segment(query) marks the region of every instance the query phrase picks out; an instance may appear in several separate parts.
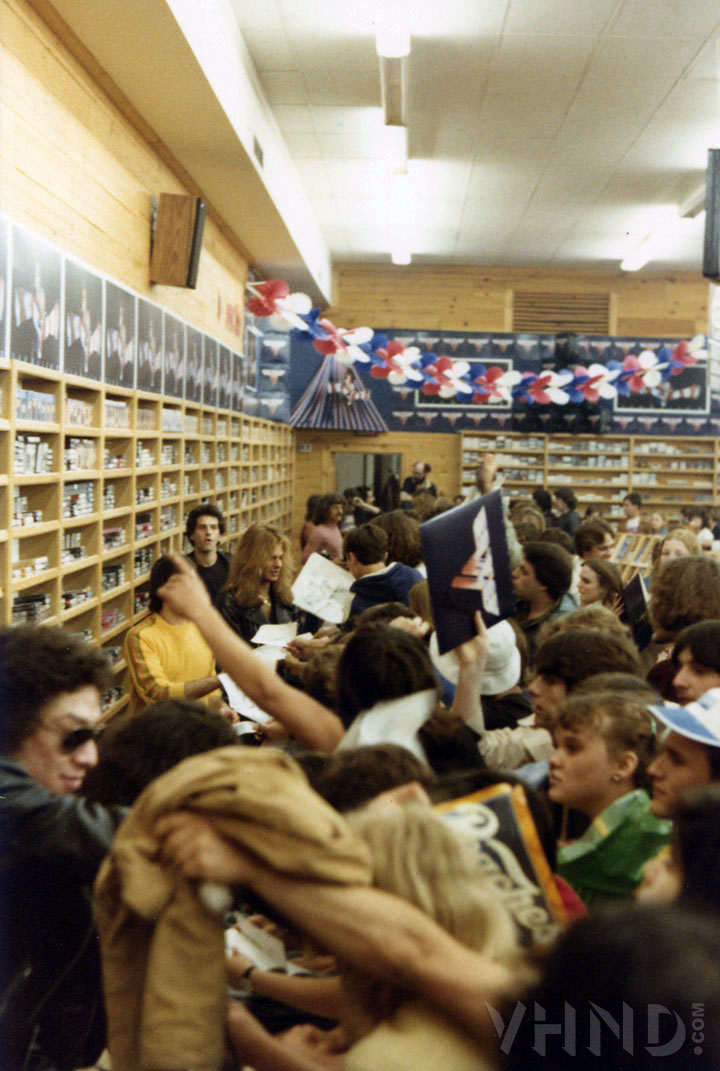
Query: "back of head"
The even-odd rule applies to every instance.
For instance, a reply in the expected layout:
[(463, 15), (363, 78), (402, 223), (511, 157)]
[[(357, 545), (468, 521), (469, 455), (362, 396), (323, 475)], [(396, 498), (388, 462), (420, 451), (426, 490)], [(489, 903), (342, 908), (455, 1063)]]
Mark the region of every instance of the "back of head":
[(675, 637), (683, 628), (700, 621), (720, 618), (720, 561), (707, 555), (690, 555), (666, 561), (653, 581), (650, 602), (650, 615), (654, 629), (661, 639)]
[[(414, 517), (408, 515), (408, 511), (400, 509), (379, 515), (371, 520), (374, 526), (382, 528), (387, 537), (388, 560), (399, 562), (414, 568), (422, 561), (423, 553), (418, 520)], [(436, 501), (431, 495), (433, 509)]]
[(156, 778), (189, 756), (234, 744), (237, 738), (229, 722), (221, 715), (196, 702), (178, 699), (164, 701), (146, 708), (133, 716), (121, 717), (111, 724), (100, 739), (98, 764), (87, 774), (83, 784), (83, 796), (106, 805), (117, 804), (131, 806), (143, 790)]
[(573, 541), (570, 535), (561, 528), (552, 525), (548, 527), (537, 537), (539, 541), (557, 544), (569, 554), (573, 554)]
[[(526, 1011), (511, 1042), (506, 1064), (510, 1071), (568, 1071), (581, 1067), (599, 1070), (626, 1068), (636, 1071), (657, 1071), (663, 1064), (673, 1071), (691, 1067), (697, 1071), (714, 1071), (720, 1064), (720, 927), (714, 920), (669, 906), (637, 906), (628, 904), (579, 920), (560, 936), (544, 966), (542, 978), (522, 999)], [(694, 1010), (701, 1011), (702, 1023), (696, 1028), (692, 1023)], [(697, 1029), (702, 1030), (702, 1045), (698, 1043)], [(560, 1024), (558, 1030), (548, 1029), (547, 1024)], [(513, 1007), (502, 1010), (512, 1014)]]
[(592, 629), (570, 629), (553, 636), (542, 643), (538, 651), (535, 664), (535, 674), (556, 678), (564, 682), (568, 691), (572, 691), (578, 684), (597, 673), (606, 672), (620, 672), (640, 675), (640, 668), (636, 650), (629, 640)]
[(681, 870), (681, 901), (689, 907), (710, 912), (720, 920), (720, 784), (716, 783), (688, 790), (680, 798), (673, 811), (675, 842), (674, 851)]
[(334, 752), (312, 787), (339, 812), (344, 813), (358, 809), (383, 792), (414, 781), (426, 787), (434, 783), (435, 779), (428, 769), (412, 752), (397, 744), (383, 743)]
[(613, 635), (632, 643), (630, 631), (609, 608), (599, 603), (593, 603), (548, 622), (540, 630), (538, 641), (541, 645), (553, 636), (574, 629), (588, 629), (599, 630)]
[(373, 624), (389, 624), (398, 617), (413, 619), (415, 615), (411, 609), (403, 603), (395, 602), (388, 602), (369, 607), (357, 615), (355, 623), (356, 627)]
[(537, 581), (546, 588), (550, 598), (557, 600), (568, 591), (572, 578), (572, 557), (560, 546), (546, 542), (536, 541), (530, 541), (523, 546), (523, 554), (526, 559), (533, 567)]
[(345, 534), (343, 543), (346, 556), (353, 553), (361, 565), (370, 565), (384, 562), (388, 556), (388, 541), (385, 531), (374, 523), (359, 526), (350, 530)]
[(532, 499), (542, 513), (550, 513), (552, 506), (552, 501), (550, 493), (545, 488), (535, 488), (532, 492)]
[(168, 556), (164, 554), (152, 565), (148, 585), (149, 597), (148, 606), (151, 613), (160, 613), (163, 605), (162, 600), (158, 594), (158, 591), (177, 570), (174, 564)]
[(32, 735), (39, 726), (44, 705), (59, 695), (92, 685), (102, 694), (111, 687), (112, 677), (106, 655), (83, 638), (61, 627), (26, 625), (0, 628), (0, 753), (8, 755), (15, 753), (23, 740)]
[(436, 680), (429, 654), (421, 642), (404, 631), (385, 625), (374, 624), (356, 630), (344, 648), (340, 659), (337, 683), (337, 700), (335, 709), (347, 728), (358, 714), (385, 700), (395, 699), (431, 688), (436, 688)]

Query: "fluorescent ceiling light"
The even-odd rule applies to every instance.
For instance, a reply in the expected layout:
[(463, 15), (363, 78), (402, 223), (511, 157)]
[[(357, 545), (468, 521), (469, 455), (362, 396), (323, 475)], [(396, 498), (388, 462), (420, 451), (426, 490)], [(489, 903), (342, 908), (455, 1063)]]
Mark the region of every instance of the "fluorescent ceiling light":
[(409, 249), (406, 245), (398, 244), (391, 250), (391, 260), (393, 264), (398, 266), (409, 265), (411, 262), (411, 254)]
[(377, 14), (375, 22), (376, 50), (379, 56), (390, 58), (400, 58), (408, 56), (411, 48), (409, 26), (405, 4), (400, 0), (379, 0)]
[(663, 255), (670, 252), (673, 243), (680, 235), (689, 230), (693, 230), (703, 222), (702, 214), (693, 218), (682, 217), (676, 214), (669, 218), (641, 241), (620, 264), (621, 271), (636, 271), (652, 260), (662, 259)]
[(408, 132), (407, 127), (395, 124), (388, 124), (383, 127), (383, 135), (384, 157), (394, 173), (406, 173), (408, 160)]

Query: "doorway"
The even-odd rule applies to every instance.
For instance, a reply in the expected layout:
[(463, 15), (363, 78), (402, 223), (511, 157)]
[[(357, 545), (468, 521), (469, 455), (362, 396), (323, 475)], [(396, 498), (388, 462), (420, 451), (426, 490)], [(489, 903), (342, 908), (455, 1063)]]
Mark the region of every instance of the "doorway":
[(350, 487), (367, 486), (373, 490), (377, 504), (383, 510), (390, 510), (398, 507), (402, 458), (400, 453), (335, 452), (336, 489), (340, 494)]

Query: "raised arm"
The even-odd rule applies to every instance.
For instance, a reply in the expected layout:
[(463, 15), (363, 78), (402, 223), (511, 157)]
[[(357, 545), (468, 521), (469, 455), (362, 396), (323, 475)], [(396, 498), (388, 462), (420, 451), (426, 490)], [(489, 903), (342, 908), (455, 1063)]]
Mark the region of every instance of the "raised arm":
[(287, 728), (290, 733), (309, 748), (326, 751), (334, 750), (344, 733), (341, 721), (333, 712), (304, 693), (288, 685), (255, 656), (251, 648), (231, 629), (212, 605), (204, 584), (190, 564), (180, 555), (172, 553), (171, 558), (177, 570), (157, 593), (172, 611), (193, 621), (210, 647), (219, 665), (259, 707), (271, 714)]
[(322, 947), (369, 974), (408, 989), (437, 1005), (482, 1041), (497, 1038), (486, 1007), (515, 992), (528, 978), (514, 975), (506, 968), (457, 942), (419, 909), (391, 894), (369, 887), (332, 885), (318, 882), (298, 881), (276, 873), (219, 835), (208, 821), (195, 814), (177, 812), (161, 818), (155, 826), (156, 834), (163, 839), (163, 857), (175, 860), (187, 878), (247, 885)]

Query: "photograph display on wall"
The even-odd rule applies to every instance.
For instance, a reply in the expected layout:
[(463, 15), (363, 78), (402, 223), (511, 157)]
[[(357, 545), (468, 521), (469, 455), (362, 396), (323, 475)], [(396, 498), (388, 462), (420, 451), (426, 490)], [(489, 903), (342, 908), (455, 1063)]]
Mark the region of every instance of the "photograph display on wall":
[(102, 279), (90, 270), (66, 258), (64, 264), (65, 285), (64, 294), (64, 317), (65, 331), (63, 369), (67, 373), (97, 380), (102, 379), (103, 372), (102, 355), (103, 329), (103, 294)]
[[(258, 363), (262, 349), (263, 331), (256, 325), (245, 337), (251, 339), (251, 378), (249, 384), (245, 355), (235, 353), (221, 342), (154, 303), (69, 256), (55, 246), (4, 216), (0, 216), (0, 360), (13, 358), (110, 385), (159, 393), (201, 404), (257, 413)], [(277, 420), (288, 410), (273, 400), (264, 407), (266, 417)], [(275, 375), (263, 387), (279, 390)]]
[(162, 360), (163, 356), (162, 333), (162, 309), (139, 297), (138, 302), (138, 356), (137, 385), (138, 389), (155, 392), (162, 392)]
[(187, 325), (186, 332), (186, 376), (185, 397), (187, 401), (200, 403), (202, 399), (203, 373), (203, 337), (201, 332), (195, 328)]
[(206, 335), (204, 339), (204, 367), (203, 404), (217, 406), (218, 384), (218, 343), (216, 339)]
[(172, 315), (164, 312), (164, 394), (179, 398), (184, 397), (185, 377), (185, 331), (184, 324)]
[(8, 316), (7, 312), (9, 295), (9, 254), (8, 250), (9, 238), (9, 227), (5, 220), (0, 219), (0, 360), (5, 359), (8, 355), (7, 329), (8, 325)]
[(52, 369), (60, 369), (60, 334), (61, 256), (59, 252), (36, 236), (18, 227), (13, 227), (13, 267), (11, 333), (11, 354), (16, 359), (39, 364)]
[(135, 343), (136, 295), (106, 280), (105, 288), (106, 326), (105, 381), (110, 384), (131, 388), (135, 387)]
[(246, 386), (252, 390), (257, 389), (257, 383), (259, 359), (260, 352), (262, 348), (262, 333), (256, 326), (254, 322), (255, 318), (247, 312), (244, 335), (244, 351), (246, 371)]
[(219, 379), (218, 400), (217, 404), (219, 408), (226, 409), (230, 407), (232, 366), (231, 353), (228, 347), (220, 345), (219, 350)]
[(244, 361), (242, 355), (236, 353), (232, 355), (232, 371), (231, 408), (237, 412), (242, 412), (244, 395)]

